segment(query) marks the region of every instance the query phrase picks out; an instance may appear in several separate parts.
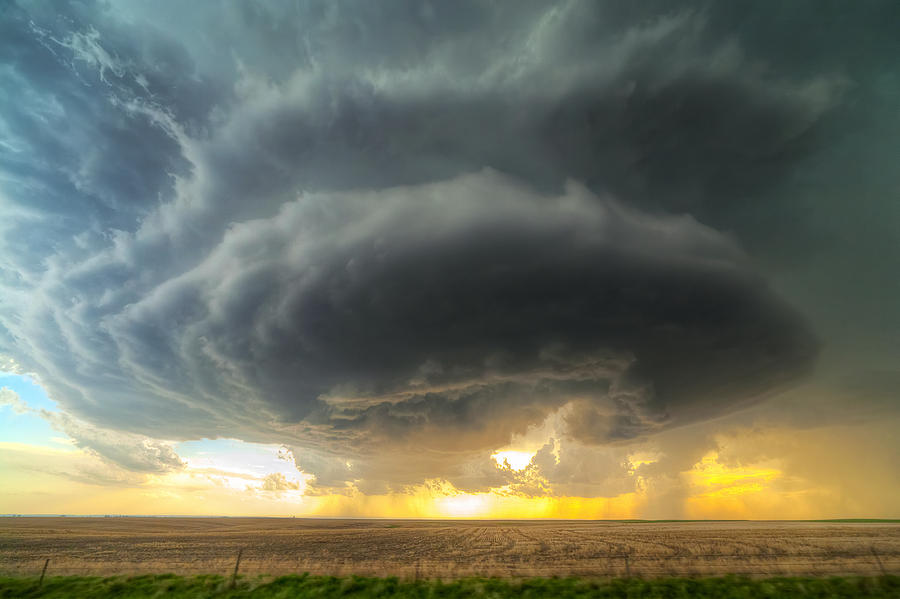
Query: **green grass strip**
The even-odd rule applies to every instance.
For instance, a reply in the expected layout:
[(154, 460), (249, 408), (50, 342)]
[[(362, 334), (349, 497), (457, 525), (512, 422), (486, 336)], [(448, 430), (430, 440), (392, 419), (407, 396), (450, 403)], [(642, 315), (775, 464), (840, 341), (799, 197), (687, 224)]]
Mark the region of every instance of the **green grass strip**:
[(616, 579), (601, 581), (572, 578), (538, 578), (523, 580), (483, 579), (476, 578), (453, 581), (410, 581), (393, 578), (339, 577), (300, 575), (278, 577), (238, 578), (235, 588), (229, 588), (228, 578), (213, 575), (188, 577), (169, 575), (147, 575), (143, 576), (107, 578), (72, 576), (49, 577), (39, 586), (37, 578), (0, 577), (0, 598), (83, 598), (87, 599), (128, 598), (249, 598), (270, 599), (343, 597), (488, 598), (499, 599), (507, 597), (536, 598), (579, 598), (586, 597), (631, 599), (758, 598), (900, 598), (900, 576), (860, 577), (747, 579), (742, 577), (642, 579)]

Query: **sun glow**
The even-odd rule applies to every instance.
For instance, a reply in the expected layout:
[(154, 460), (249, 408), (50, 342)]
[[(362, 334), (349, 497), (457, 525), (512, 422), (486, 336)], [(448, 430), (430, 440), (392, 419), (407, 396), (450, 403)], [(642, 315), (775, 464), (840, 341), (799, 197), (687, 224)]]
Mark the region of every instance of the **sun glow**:
[(528, 451), (505, 450), (496, 452), (491, 457), (501, 466), (508, 465), (513, 471), (520, 471), (525, 469), (530, 463), (537, 451), (526, 452)]
[(435, 506), (440, 513), (446, 516), (455, 517), (483, 517), (487, 516), (490, 510), (490, 502), (487, 494), (462, 494), (451, 496), (443, 497), (435, 499)]

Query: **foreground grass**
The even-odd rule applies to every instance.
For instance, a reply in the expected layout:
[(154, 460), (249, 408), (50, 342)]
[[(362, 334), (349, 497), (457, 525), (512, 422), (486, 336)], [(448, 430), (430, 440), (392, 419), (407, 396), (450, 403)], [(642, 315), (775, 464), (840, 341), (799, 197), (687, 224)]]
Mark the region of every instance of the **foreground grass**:
[(544, 578), (515, 581), (496, 579), (467, 579), (449, 582), (429, 581), (403, 581), (395, 578), (333, 577), (303, 575), (253, 579), (239, 578), (235, 588), (229, 588), (228, 580), (220, 576), (183, 577), (172, 575), (145, 575), (147, 576), (105, 578), (72, 576), (47, 578), (40, 587), (36, 578), (0, 577), (0, 598), (153, 598), (250, 598), (269, 599), (342, 597), (491, 598), (517, 597), (528, 598), (548, 597), (577, 598), (581, 597), (678, 599), (699, 598), (857, 598), (861, 597), (900, 598), (900, 576), (828, 578), (778, 578), (757, 580), (734, 577), (693, 579), (681, 578), (651, 580), (615, 579), (608, 582), (568, 578)]

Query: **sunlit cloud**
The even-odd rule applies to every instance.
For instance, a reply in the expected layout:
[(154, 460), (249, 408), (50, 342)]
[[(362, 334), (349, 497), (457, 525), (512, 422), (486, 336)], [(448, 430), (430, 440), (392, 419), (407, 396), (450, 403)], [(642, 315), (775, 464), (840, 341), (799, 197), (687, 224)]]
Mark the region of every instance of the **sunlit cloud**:
[(527, 467), (536, 453), (536, 451), (527, 451), (506, 450), (499, 451), (491, 455), (491, 458), (495, 460), (499, 466), (508, 467), (516, 471), (521, 471)]

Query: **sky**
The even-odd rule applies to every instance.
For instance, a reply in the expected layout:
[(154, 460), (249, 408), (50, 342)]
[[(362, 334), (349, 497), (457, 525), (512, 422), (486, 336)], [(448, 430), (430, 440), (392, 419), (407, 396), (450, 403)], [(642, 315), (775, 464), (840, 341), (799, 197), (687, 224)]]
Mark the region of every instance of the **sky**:
[(0, 12), (0, 513), (410, 517), (737, 519), (900, 518), (900, 109), (900, 4), (892, 0), (856, 2), (491, 2), (186, 2), (8, 0)]

